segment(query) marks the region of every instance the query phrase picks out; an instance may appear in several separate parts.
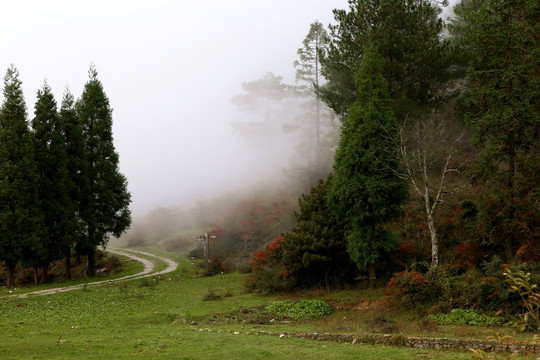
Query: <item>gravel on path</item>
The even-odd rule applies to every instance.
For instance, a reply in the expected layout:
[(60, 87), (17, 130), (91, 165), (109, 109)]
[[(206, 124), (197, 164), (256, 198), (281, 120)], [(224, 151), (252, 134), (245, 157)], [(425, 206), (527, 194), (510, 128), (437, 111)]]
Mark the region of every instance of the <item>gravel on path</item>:
[[(110, 280), (105, 280), (56, 288), (40, 290), (35, 291), (23, 294), (17, 294), (5, 296), (3, 297), (16, 297), (23, 298), (29, 295), (47, 295), (62, 292), (70, 291), (83, 288), (90, 286), (95, 286), (103, 284), (136, 279), (165, 274), (176, 270), (178, 263), (170, 259), (145, 252), (129, 249), (107, 249), (108, 252), (127, 257), (132, 260), (141, 262), (144, 266), (144, 270), (138, 273)], [(153, 272), (155, 266), (154, 261), (143, 258), (136, 255), (137, 254), (148, 256), (167, 263), (167, 268), (158, 272)]]

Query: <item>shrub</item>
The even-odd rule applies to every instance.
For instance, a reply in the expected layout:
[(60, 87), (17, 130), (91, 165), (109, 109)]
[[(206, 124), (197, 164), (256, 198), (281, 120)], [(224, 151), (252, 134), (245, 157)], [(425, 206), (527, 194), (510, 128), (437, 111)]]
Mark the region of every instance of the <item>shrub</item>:
[(205, 276), (212, 276), (217, 274), (229, 272), (229, 267), (224, 263), (223, 259), (213, 256), (208, 261), (205, 265), (204, 264), (205, 270), (203, 274)]
[(397, 255), (395, 258), (395, 262), (403, 268), (407, 268), (411, 264), (413, 264), (415, 259), (418, 255), (416, 250), (414, 244), (410, 242), (401, 242), (398, 246), (398, 250)]
[(454, 309), (448, 314), (444, 314), (440, 313), (429, 315), (429, 317), (434, 323), (442, 325), (454, 324), (461, 325), (487, 325), (491, 326), (496, 325), (501, 325), (505, 322), (503, 318), (497, 317), (493, 317), (481, 314), (475, 310), (471, 309)]
[(119, 257), (111, 255), (105, 259), (104, 259), (107, 263), (103, 266), (107, 268), (107, 269), (109, 273), (118, 273), (122, 271), (124, 266)]
[(330, 314), (333, 312), (333, 308), (323, 301), (317, 300), (303, 300), (296, 303), (289, 301), (279, 301), (270, 303), (264, 310), (264, 313), (274, 315), (277, 319), (290, 318), (295, 320), (312, 319), (318, 319)]
[(510, 292), (519, 294), (522, 300), (522, 305), (525, 309), (525, 312), (519, 315), (519, 327), (521, 331), (529, 329), (540, 335), (540, 292), (537, 284), (531, 283), (531, 274), (521, 270), (513, 271), (511, 269), (507, 269), (504, 274), (510, 287)]
[(433, 292), (432, 286), (430, 286), (430, 281), (423, 275), (415, 271), (409, 272), (405, 271), (405, 272), (396, 273), (390, 280), (387, 285), (385, 290), (386, 294), (399, 298), (406, 303), (410, 303), (417, 302), (424, 303), (433, 298), (436, 293)]
[(246, 285), (248, 290), (267, 295), (275, 292), (284, 290), (289, 287), (289, 279), (282, 262), (282, 256), (283, 248), (281, 244), (283, 237), (278, 237), (268, 246), (266, 251), (260, 250), (255, 252), (249, 262), (251, 266), (251, 274), (248, 276)]
[(473, 242), (467, 242), (459, 245), (455, 251), (456, 259), (458, 266), (462, 268), (468, 268), (477, 266), (482, 259), (483, 259), (485, 254), (482, 250), (480, 244)]
[(243, 274), (248, 274), (252, 272), (252, 268), (250, 263), (247, 261), (241, 261), (236, 263), (235, 268), (237, 271)]
[(511, 299), (501, 276), (500, 268), (497, 275), (486, 276), (479, 270), (473, 267), (462, 273), (460, 268), (450, 265), (444, 265), (432, 270), (427, 275), (433, 288), (437, 293), (438, 299), (445, 302), (445, 307), (450, 309), (461, 308), (474, 308), (489, 311), (494, 310), (498, 310), (507, 305)]
[(503, 260), (497, 255), (493, 255), (490, 259), (482, 262), (480, 266), (484, 272), (487, 276), (494, 276), (500, 274), (501, 266), (503, 264)]
[(298, 209), (295, 213), (296, 223), (291, 230), (283, 235), (284, 239), (280, 244), (282, 248), (282, 261), (294, 285), (298, 287), (321, 287), (330, 288), (353, 282), (354, 277), (357, 272), (356, 266), (352, 261), (347, 251), (347, 241), (345, 240), (343, 224), (336, 219), (335, 215), (328, 206), (328, 192), (332, 182), (332, 176), (329, 176), (326, 182), (320, 181), (298, 200)]
[(31, 268), (24, 268), (22, 269), (21, 269), (15, 281), (17, 285), (25, 284), (29, 284), (34, 282), (35, 270)]

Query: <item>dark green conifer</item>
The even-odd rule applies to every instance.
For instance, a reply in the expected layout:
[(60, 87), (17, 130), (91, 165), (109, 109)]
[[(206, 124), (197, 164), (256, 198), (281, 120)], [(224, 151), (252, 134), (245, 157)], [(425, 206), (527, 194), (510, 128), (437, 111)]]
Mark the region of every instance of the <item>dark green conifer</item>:
[(354, 75), (363, 58), (367, 44), (372, 41), (378, 46), (383, 75), (389, 83), (389, 94), (393, 101), (391, 105), (397, 118), (401, 120), (406, 116), (426, 108), (430, 109), (443, 101), (449, 93), (444, 85), (451, 76), (449, 68), (454, 55), (449, 43), (441, 39), (444, 25), (438, 15), (440, 11), (434, 2), (426, 0), (349, 0), (349, 10), (334, 10), (335, 25), (330, 26), (330, 44), (321, 61), (323, 75), (328, 81), (319, 91), (322, 98), (338, 115), (345, 115), (356, 99), (357, 93)]
[(7, 283), (8, 287), (14, 286), (14, 272), (16, 264), (23, 259), (42, 259), (46, 254), (46, 249), (40, 239), (40, 233), (42, 229), (42, 220), (39, 209), (38, 188), (38, 175), (34, 155), (33, 143), (27, 120), (27, 112), (18, 71), (12, 64), (8, 69), (4, 79), (4, 101), (0, 110), (0, 180), (0, 234), (0, 259), (5, 261), (8, 274)]
[(297, 222), (290, 232), (283, 235), (283, 263), (288, 274), (293, 280), (296, 286), (305, 287), (322, 286), (329, 287), (346, 283), (351, 281), (355, 272), (355, 266), (348, 255), (343, 226), (331, 211), (328, 205), (328, 191), (332, 183), (332, 175), (325, 181), (319, 180), (318, 184), (312, 187), (309, 194), (304, 194), (298, 201), (299, 209), (295, 214)]
[(65, 245), (63, 254), (66, 260), (66, 278), (71, 279), (71, 250), (85, 237), (84, 224), (81, 218), (82, 202), (84, 194), (89, 190), (87, 175), (87, 163), (84, 146), (84, 140), (81, 123), (75, 109), (75, 101), (73, 95), (66, 89), (61, 105), (59, 116), (63, 129), (63, 135), (67, 157), (66, 164), (67, 177), (66, 180), (66, 192), (71, 202), (69, 210), (71, 212), (70, 217), (71, 222), (69, 227), (69, 231), (71, 235), (70, 240)]
[(64, 129), (57, 111), (57, 104), (50, 88), (46, 82), (37, 93), (37, 100), (35, 106), (35, 116), (32, 121), (35, 155), (39, 178), (38, 190), (44, 222), (44, 230), (41, 240), (46, 251), (45, 256), (41, 259), (35, 259), (40, 262), (32, 265), (42, 267), (42, 283), (47, 280), (48, 264), (52, 261), (58, 259), (65, 253), (65, 249), (70, 247), (73, 238), (72, 229), (74, 211), (72, 202), (67, 191), (67, 154), (63, 134)]
[(87, 276), (95, 276), (95, 251), (98, 246), (107, 246), (110, 235), (119, 236), (128, 228), (131, 222), (131, 214), (128, 207), (130, 203), (130, 195), (127, 189), (127, 180), (119, 171), (118, 167), (119, 157), (114, 147), (112, 129), (112, 110), (109, 104), (109, 100), (104, 91), (102, 84), (98, 79), (96, 69), (92, 66), (89, 71), (89, 80), (85, 85), (83, 93), (76, 107), (81, 124), (84, 138), (84, 151), (87, 162), (87, 170), (88, 190), (83, 194), (81, 214), (86, 230), (86, 235), (77, 245), (78, 251), (88, 256), (88, 263)]
[(392, 152), (392, 141), (389, 135), (395, 128), (395, 118), (392, 110), (386, 82), (382, 74), (382, 62), (374, 46), (370, 44), (366, 49), (360, 68), (356, 76), (357, 90), (357, 98), (343, 122), (340, 144), (336, 153), (334, 168), (335, 173), (330, 194), (330, 203), (339, 220), (345, 224), (348, 251), (352, 259), (361, 270), (368, 270), (373, 281), (376, 266), (395, 246), (395, 240), (385, 224), (400, 215), (400, 204), (407, 198), (407, 188), (404, 182), (385, 169), (398, 167)]
[(538, 186), (537, 179), (540, 172), (540, 164), (537, 159), (540, 140), (539, 90), (540, 86), (540, 20), (540, 6), (537, 0), (498, 0), (476, 1), (466, 0), (456, 7), (456, 12), (462, 22), (455, 27), (468, 54), (469, 63), (467, 78), (471, 89), (467, 96), (469, 108), (465, 118), (474, 132), (474, 143), (484, 152), (471, 173), (477, 183), (485, 185), (486, 193), (480, 216), (485, 219), (485, 242), (504, 248), (504, 255), (507, 261), (512, 261), (518, 246), (528, 242), (538, 242)]

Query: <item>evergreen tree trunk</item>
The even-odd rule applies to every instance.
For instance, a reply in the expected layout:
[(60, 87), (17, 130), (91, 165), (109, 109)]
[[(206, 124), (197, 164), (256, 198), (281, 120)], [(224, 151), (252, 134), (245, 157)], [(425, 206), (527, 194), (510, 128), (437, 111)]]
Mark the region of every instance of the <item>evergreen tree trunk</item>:
[(43, 265), (41, 268), (41, 283), (44, 284), (48, 282), (48, 265)]
[[(322, 177), (321, 145), (320, 124), (320, 100), (318, 96), (316, 98), (316, 168), (317, 166), (316, 172), (317, 180)], [(315, 86), (317, 90), (319, 87), (319, 57), (315, 55)], [(319, 49), (317, 45), (316, 49), (316, 53), (318, 53)]]
[(87, 267), (86, 276), (89, 277), (94, 277), (96, 274), (95, 252), (95, 251), (96, 250), (92, 249), (88, 251), (87, 258)]
[(15, 286), (15, 275), (14, 277), (15, 271), (15, 264), (8, 264), (10, 263), (6, 264), (7, 270), (7, 288), (11, 288)]
[(68, 250), (66, 256), (65, 264), (66, 268), (66, 278), (67, 280), (71, 280), (72, 279), (71, 266), (71, 252), (72, 251)]
[(33, 275), (34, 279), (34, 285), (39, 285), (39, 268), (36, 266), (34, 266), (34, 277)]
[(320, 119), (320, 101), (318, 97), (316, 100), (316, 155), (315, 153), (316, 159), (315, 158), (316, 164), (316, 174), (317, 180), (321, 178), (322, 178), (322, 167), (321, 150)]

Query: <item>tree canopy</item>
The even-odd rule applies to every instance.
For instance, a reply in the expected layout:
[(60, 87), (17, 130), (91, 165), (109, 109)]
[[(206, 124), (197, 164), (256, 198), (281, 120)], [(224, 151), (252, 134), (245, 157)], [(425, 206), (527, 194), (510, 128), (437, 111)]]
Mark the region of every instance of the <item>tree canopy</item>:
[(295, 214), (297, 222), (290, 231), (283, 235), (283, 253), (282, 257), (284, 266), (289, 275), (293, 280), (296, 286), (306, 287), (323, 286), (327, 288), (349, 282), (355, 273), (355, 267), (347, 252), (347, 246), (345, 241), (343, 224), (338, 221), (328, 204), (328, 193), (332, 183), (332, 175), (325, 181), (319, 180), (318, 184), (312, 187), (309, 193), (302, 195), (298, 201), (299, 209)]
[(33, 143), (27, 120), (27, 113), (18, 70), (12, 65), (8, 69), (4, 78), (4, 101), (0, 109), (0, 177), (3, 181), (0, 181), (0, 260), (5, 261), (8, 271), (7, 287), (12, 287), (14, 283), (14, 272), (15, 266), (20, 259), (25, 258), (30, 260), (41, 259), (45, 256), (47, 249), (40, 240), (42, 228), (42, 217), (39, 210), (38, 185), (38, 174), (35, 159)]
[(357, 85), (357, 99), (343, 121), (341, 139), (336, 154), (334, 167), (335, 175), (330, 194), (330, 201), (336, 215), (345, 225), (349, 255), (361, 270), (370, 270), (370, 276), (374, 277), (375, 266), (382, 258), (384, 254), (392, 251), (395, 245), (394, 239), (385, 224), (400, 215), (400, 205), (407, 197), (407, 189), (404, 182), (390, 172), (386, 171), (386, 167), (397, 164), (391, 155), (391, 140), (386, 134), (395, 128), (395, 118), (392, 110), (386, 82), (382, 74), (382, 63), (374, 45), (369, 44), (355, 78)]
[(327, 79), (327, 83), (319, 90), (322, 98), (338, 115), (345, 115), (356, 99), (358, 94), (353, 76), (364, 56), (367, 44), (371, 42), (377, 44), (383, 75), (389, 83), (389, 95), (392, 100), (391, 106), (398, 118), (441, 103), (446, 95), (446, 89), (440, 85), (451, 77), (450, 66), (452, 59), (452, 51), (449, 42), (441, 39), (444, 26), (442, 20), (438, 17), (440, 10), (434, 3), (426, 0), (349, 0), (349, 10), (334, 10), (334, 16), (337, 24), (330, 26), (330, 43), (321, 60), (323, 76)]
[(91, 277), (95, 274), (94, 253), (96, 246), (107, 246), (110, 235), (119, 236), (128, 228), (131, 222), (131, 214), (129, 209), (130, 195), (127, 189), (127, 181), (124, 175), (119, 172), (118, 165), (119, 158), (113, 144), (112, 127), (112, 110), (109, 104), (109, 100), (104, 91), (102, 84), (98, 78), (96, 69), (92, 66), (89, 71), (89, 79), (84, 88), (83, 93), (76, 106), (78, 115), (81, 123), (84, 140), (84, 149), (87, 165), (88, 192), (83, 194), (81, 216), (86, 228), (86, 236), (77, 245), (80, 251), (88, 255), (89, 263), (88, 272)]

